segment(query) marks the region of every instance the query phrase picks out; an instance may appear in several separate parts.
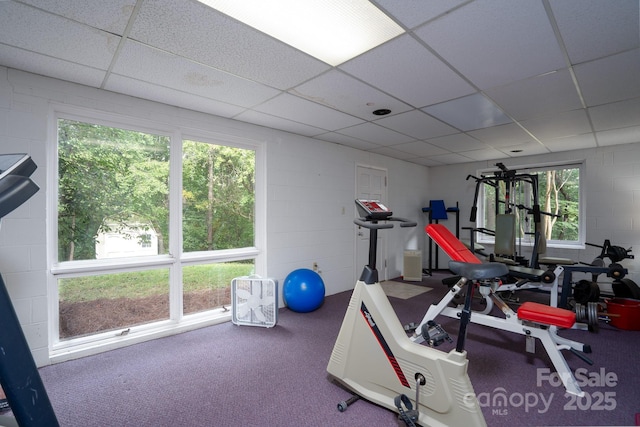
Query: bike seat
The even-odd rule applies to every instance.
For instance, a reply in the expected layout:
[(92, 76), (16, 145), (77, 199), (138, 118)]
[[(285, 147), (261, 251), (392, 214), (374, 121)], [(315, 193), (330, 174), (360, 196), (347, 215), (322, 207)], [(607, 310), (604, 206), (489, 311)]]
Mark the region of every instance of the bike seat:
[(464, 277), (471, 280), (478, 280), (489, 279), (504, 276), (509, 273), (509, 269), (505, 264), (497, 262), (492, 262), (479, 264), (456, 261), (449, 261), (449, 268), (453, 273)]

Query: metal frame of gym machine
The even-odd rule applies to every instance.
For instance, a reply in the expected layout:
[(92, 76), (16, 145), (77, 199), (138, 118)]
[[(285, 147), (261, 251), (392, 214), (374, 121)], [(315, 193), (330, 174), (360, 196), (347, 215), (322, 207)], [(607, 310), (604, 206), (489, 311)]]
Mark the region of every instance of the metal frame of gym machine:
[[(0, 381), (14, 417), (4, 416), (0, 417), (0, 424), (7, 426), (19, 425), (21, 427), (55, 427), (59, 425), (38, 371), (36, 365), (7, 290), (4, 281), (0, 274)], [(29, 177), (37, 167), (27, 154), (7, 154), (0, 156), (0, 220), (25, 202), (40, 189)]]
[[(534, 237), (531, 256), (528, 263), (521, 253), (521, 237), (520, 241), (520, 250), (516, 250), (516, 236), (512, 235), (514, 252), (511, 260), (502, 257), (496, 260), (509, 263), (510, 275), (517, 280), (515, 284), (503, 284), (497, 292), (514, 291), (535, 288), (539, 289), (545, 287), (547, 291), (552, 291), (558, 280), (558, 270), (555, 265), (551, 265), (546, 269), (541, 269), (538, 260), (538, 254), (542, 238), (540, 222), (543, 215), (550, 216), (557, 216), (540, 210), (538, 191), (538, 175), (532, 174), (518, 173), (514, 170), (510, 170), (501, 163), (497, 163), (498, 170), (492, 175), (477, 177), (469, 174), (466, 179), (473, 178), (476, 182), (475, 194), (469, 222), (476, 223), (480, 190), (482, 185), (488, 185), (495, 188), (495, 210), (496, 218), (500, 213), (500, 205), (504, 203), (504, 217), (512, 216), (514, 207), (525, 211), (527, 215), (532, 215), (534, 224)], [(476, 232), (497, 236), (495, 241), (504, 240), (504, 230), (492, 230), (481, 227), (463, 227), (463, 229), (470, 230), (470, 248), (472, 252), (485, 256), (488, 260), (494, 260), (494, 254), (489, 255), (475, 248), (475, 236)], [(530, 185), (532, 193), (533, 205), (529, 207), (512, 201), (512, 195), (518, 182), (523, 182)], [(500, 200), (499, 188), (502, 181), (505, 185), (505, 201)]]
[[(478, 204), (478, 199), (482, 185), (488, 185), (495, 189), (495, 213), (497, 216), (500, 212), (500, 205), (504, 203), (504, 214), (513, 214), (513, 208), (523, 209), (527, 211), (527, 214), (532, 214), (534, 223), (534, 246), (531, 261), (527, 264), (531, 268), (537, 267), (537, 254), (538, 244), (540, 237), (539, 228), (539, 224), (541, 220), (541, 214), (553, 215), (545, 212), (541, 212), (539, 204), (538, 187), (538, 176), (534, 174), (529, 174), (517, 173), (517, 171), (508, 169), (501, 163), (495, 164), (500, 170), (495, 172), (492, 176), (486, 176), (476, 177), (472, 175), (468, 175), (466, 179), (472, 178), (476, 181), (476, 185), (473, 204), (470, 216), (470, 222), (475, 223), (477, 218)], [(522, 182), (530, 184), (533, 197), (533, 206), (529, 208), (523, 205), (516, 205), (511, 199), (512, 194), (516, 188), (516, 182)], [(495, 235), (497, 230), (491, 230), (481, 227), (471, 228), (470, 234), (471, 250), (474, 251), (474, 232), (479, 232), (492, 235)], [(505, 201), (500, 200), (499, 188), (502, 181), (505, 185)], [(518, 262), (520, 261), (516, 255), (514, 261)]]

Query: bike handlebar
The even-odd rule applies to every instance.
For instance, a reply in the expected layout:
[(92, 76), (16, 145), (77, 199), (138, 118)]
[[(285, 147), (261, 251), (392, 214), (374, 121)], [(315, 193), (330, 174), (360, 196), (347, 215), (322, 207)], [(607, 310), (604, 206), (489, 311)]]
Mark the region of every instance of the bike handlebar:
[[(386, 222), (384, 223), (379, 223), (376, 221), (367, 220), (366, 218), (354, 218), (354, 223), (362, 227), (369, 229), (386, 229), (393, 228), (394, 224)], [(417, 223), (404, 218), (396, 217), (389, 217), (380, 221), (385, 221), (400, 222), (400, 227), (413, 227), (417, 226)]]

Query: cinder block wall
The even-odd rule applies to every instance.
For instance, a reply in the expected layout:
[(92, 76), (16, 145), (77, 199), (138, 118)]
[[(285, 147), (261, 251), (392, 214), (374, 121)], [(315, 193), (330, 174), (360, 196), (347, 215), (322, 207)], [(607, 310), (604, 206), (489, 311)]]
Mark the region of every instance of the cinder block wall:
[[(264, 275), (278, 279), (281, 285), (288, 273), (297, 268), (310, 268), (317, 261), (325, 282), (327, 295), (351, 289), (362, 266), (355, 266), (355, 227), (353, 223), (356, 164), (387, 169), (389, 202), (396, 214), (419, 220), (422, 214), (420, 209), (429, 198), (426, 191), (428, 168), (382, 156), (304, 137), (219, 117), (104, 91), (11, 69), (0, 67), (0, 153), (29, 153), (39, 167), (32, 177), (41, 190), (25, 204), (3, 219), (0, 234), (0, 269), (37, 364), (41, 366), (49, 363), (49, 299), (57, 297), (48, 288), (47, 234), (48, 152), (56, 147), (55, 125), (51, 118), (52, 104), (62, 104), (161, 123), (174, 128), (186, 127), (262, 142), (266, 153), (266, 207), (267, 227)], [(414, 245), (423, 232), (420, 227), (410, 232), (387, 240), (388, 254), (401, 253), (411, 239)], [(402, 258), (397, 256), (389, 267), (390, 278), (401, 274)]]

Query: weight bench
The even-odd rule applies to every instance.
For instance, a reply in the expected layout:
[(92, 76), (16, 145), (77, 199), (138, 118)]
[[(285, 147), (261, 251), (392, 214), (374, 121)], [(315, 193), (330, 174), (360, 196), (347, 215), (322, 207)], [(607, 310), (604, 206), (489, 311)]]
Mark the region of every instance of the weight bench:
[(494, 231), (483, 228), (469, 228), (471, 242), (474, 242), (474, 232), (494, 235), (494, 252), (501, 255), (487, 254), (481, 251), (475, 251), (489, 260), (503, 263), (509, 267), (509, 277), (515, 279), (516, 283), (503, 283), (497, 292), (511, 292), (528, 289), (543, 289), (549, 291), (552, 295), (552, 305), (557, 306), (557, 299), (554, 295), (558, 288), (558, 278), (563, 270), (559, 266), (564, 264), (559, 263), (551, 264), (545, 269), (540, 269), (537, 259), (537, 251), (534, 249), (534, 255), (529, 266), (525, 266), (518, 261), (516, 256), (515, 225), (515, 214), (497, 214), (496, 219), (496, 226)]
[[(527, 338), (527, 350), (532, 351), (536, 338), (540, 340), (543, 345), (562, 381), (567, 392), (579, 396), (584, 395), (560, 350), (570, 350), (588, 364), (593, 363), (583, 353), (591, 353), (590, 346), (563, 338), (557, 335), (558, 328), (572, 328), (576, 323), (576, 315), (573, 311), (533, 302), (526, 302), (522, 304), (516, 313), (498, 296), (492, 286), (481, 285), (478, 290), (486, 297), (490, 296), (495, 303), (505, 314), (505, 319), (484, 313), (474, 312), (471, 316), (470, 322), (523, 335)], [(454, 261), (477, 264), (482, 263), (475, 255), (442, 224), (429, 224), (425, 229), (427, 233), (443, 250)], [(460, 318), (461, 309), (449, 306), (453, 299), (462, 289), (465, 278), (454, 285), (438, 304), (431, 305), (423, 319), (418, 326), (412, 338), (413, 342), (423, 342), (422, 327), (426, 326), (440, 314), (456, 319)]]

